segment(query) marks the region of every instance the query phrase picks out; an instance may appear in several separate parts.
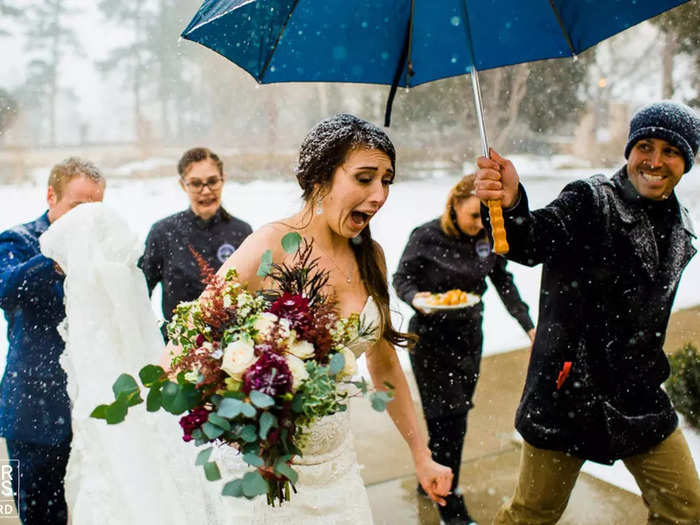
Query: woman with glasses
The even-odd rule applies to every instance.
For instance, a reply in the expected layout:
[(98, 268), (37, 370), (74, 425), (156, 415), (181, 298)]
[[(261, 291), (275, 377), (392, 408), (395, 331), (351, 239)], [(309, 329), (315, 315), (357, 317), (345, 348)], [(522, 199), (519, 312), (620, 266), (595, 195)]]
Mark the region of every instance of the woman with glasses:
[(199, 267), (190, 247), (203, 257), (214, 270), (218, 269), (253, 230), (249, 224), (229, 214), (221, 204), (224, 181), (223, 164), (219, 157), (207, 148), (198, 147), (185, 151), (178, 164), (179, 182), (189, 199), (189, 208), (156, 222), (152, 227), (147, 238), (144, 254), (138, 262), (145, 275), (150, 294), (158, 283), (162, 283), (162, 309), (166, 321), (170, 320), (174, 308), (179, 302), (192, 300), (198, 297), (204, 288)]

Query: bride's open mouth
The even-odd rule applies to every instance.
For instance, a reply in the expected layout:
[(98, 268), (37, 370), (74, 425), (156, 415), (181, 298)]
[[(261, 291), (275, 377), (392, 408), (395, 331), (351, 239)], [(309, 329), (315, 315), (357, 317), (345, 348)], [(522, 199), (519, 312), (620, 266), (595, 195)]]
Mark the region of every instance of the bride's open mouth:
[(369, 221), (372, 215), (367, 213), (355, 210), (351, 212), (351, 219), (354, 225), (358, 227), (362, 227), (366, 225)]

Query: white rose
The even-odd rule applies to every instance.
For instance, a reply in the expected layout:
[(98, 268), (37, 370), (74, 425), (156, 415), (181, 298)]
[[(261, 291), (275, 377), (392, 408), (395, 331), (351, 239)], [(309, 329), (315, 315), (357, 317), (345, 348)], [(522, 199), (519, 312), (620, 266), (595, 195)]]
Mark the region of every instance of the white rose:
[(343, 378), (350, 378), (357, 374), (358, 370), (357, 363), (355, 355), (349, 347), (343, 346), (338, 352), (344, 356), (345, 362), (344, 366), (339, 375)]
[(314, 356), (315, 350), (313, 345), (307, 341), (298, 341), (288, 347), (288, 352), (293, 355), (300, 359), (308, 359)]
[(292, 387), (292, 391), (296, 391), (304, 380), (306, 380), (309, 376), (309, 375), (305, 367), (305, 364), (302, 360), (295, 356), (290, 354), (286, 354), (285, 357), (288, 366), (292, 375), (293, 382)]
[(221, 369), (230, 376), (238, 381), (242, 380), (243, 373), (254, 363), (256, 359), (253, 345), (248, 341), (244, 339), (240, 339), (231, 343), (225, 348), (222, 360)]

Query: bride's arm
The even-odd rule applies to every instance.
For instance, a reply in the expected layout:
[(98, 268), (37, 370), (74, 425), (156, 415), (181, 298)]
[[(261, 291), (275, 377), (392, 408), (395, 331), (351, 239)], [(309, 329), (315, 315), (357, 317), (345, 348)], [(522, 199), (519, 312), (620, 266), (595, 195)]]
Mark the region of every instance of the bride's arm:
[(445, 502), (443, 498), (449, 493), (453, 475), (450, 469), (433, 461), (431, 452), (427, 446), (426, 439), (418, 428), (414, 408), (407, 381), (402, 369), (394, 348), (388, 341), (382, 339), (375, 347), (366, 354), (368, 367), (373, 383), (377, 389), (383, 389), (384, 381), (388, 382), (395, 387), (395, 398), (387, 406), (387, 410), (395, 425), (410, 448), (419, 482), (433, 500), (444, 506)]
[[(431, 499), (445, 506), (444, 496), (449, 494), (453, 477), (451, 469), (433, 461), (431, 452), (427, 445), (426, 439), (418, 427), (414, 408), (406, 378), (392, 344), (383, 338), (366, 354), (368, 368), (373, 382), (376, 388), (382, 389), (385, 381), (389, 383), (395, 387), (395, 398), (387, 406), (387, 410), (395, 425), (410, 448), (419, 482)], [(387, 271), (383, 249), (375, 240), (379, 266), (386, 280)]]
[[(273, 260), (279, 260), (281, 248), (279, 240), (283, 232), (279, 225), (273, 223), (262, 227), (249, 235), (239, 247), (223, 264), (217, 271), (217, 275), (224, 277), (229, 269), (235, 268), (238, 274), (238, 278), (241, 283), (247, 284), (249, 290), (254, 291), (263, 287), (263, 279), (258, 276), (257, 271), (263, 254), (268, 248), (273, 250)], [(168, 371), (173, 357), (180, 352), (180, 348), (172, 342), (168, 342), (161, 356), (159, 363), (164, 370)], [(200, 301), (206, 297), (207, 289), (198, 297)]]

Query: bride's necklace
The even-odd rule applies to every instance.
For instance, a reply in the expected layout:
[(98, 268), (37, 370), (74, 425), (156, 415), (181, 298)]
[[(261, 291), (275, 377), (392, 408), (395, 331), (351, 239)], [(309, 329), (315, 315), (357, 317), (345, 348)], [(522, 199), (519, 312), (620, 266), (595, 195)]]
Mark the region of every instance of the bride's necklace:
[(348, 284), (352, 284), (352, 277), (354, 270), (349, 273), (347, 273), (335, 262), (334, 258), (330, 257), (317, 243), (316, 247), (326, 258), (332, 262), (332, 263), (340, 272), (345, 278), (345, 282)]

